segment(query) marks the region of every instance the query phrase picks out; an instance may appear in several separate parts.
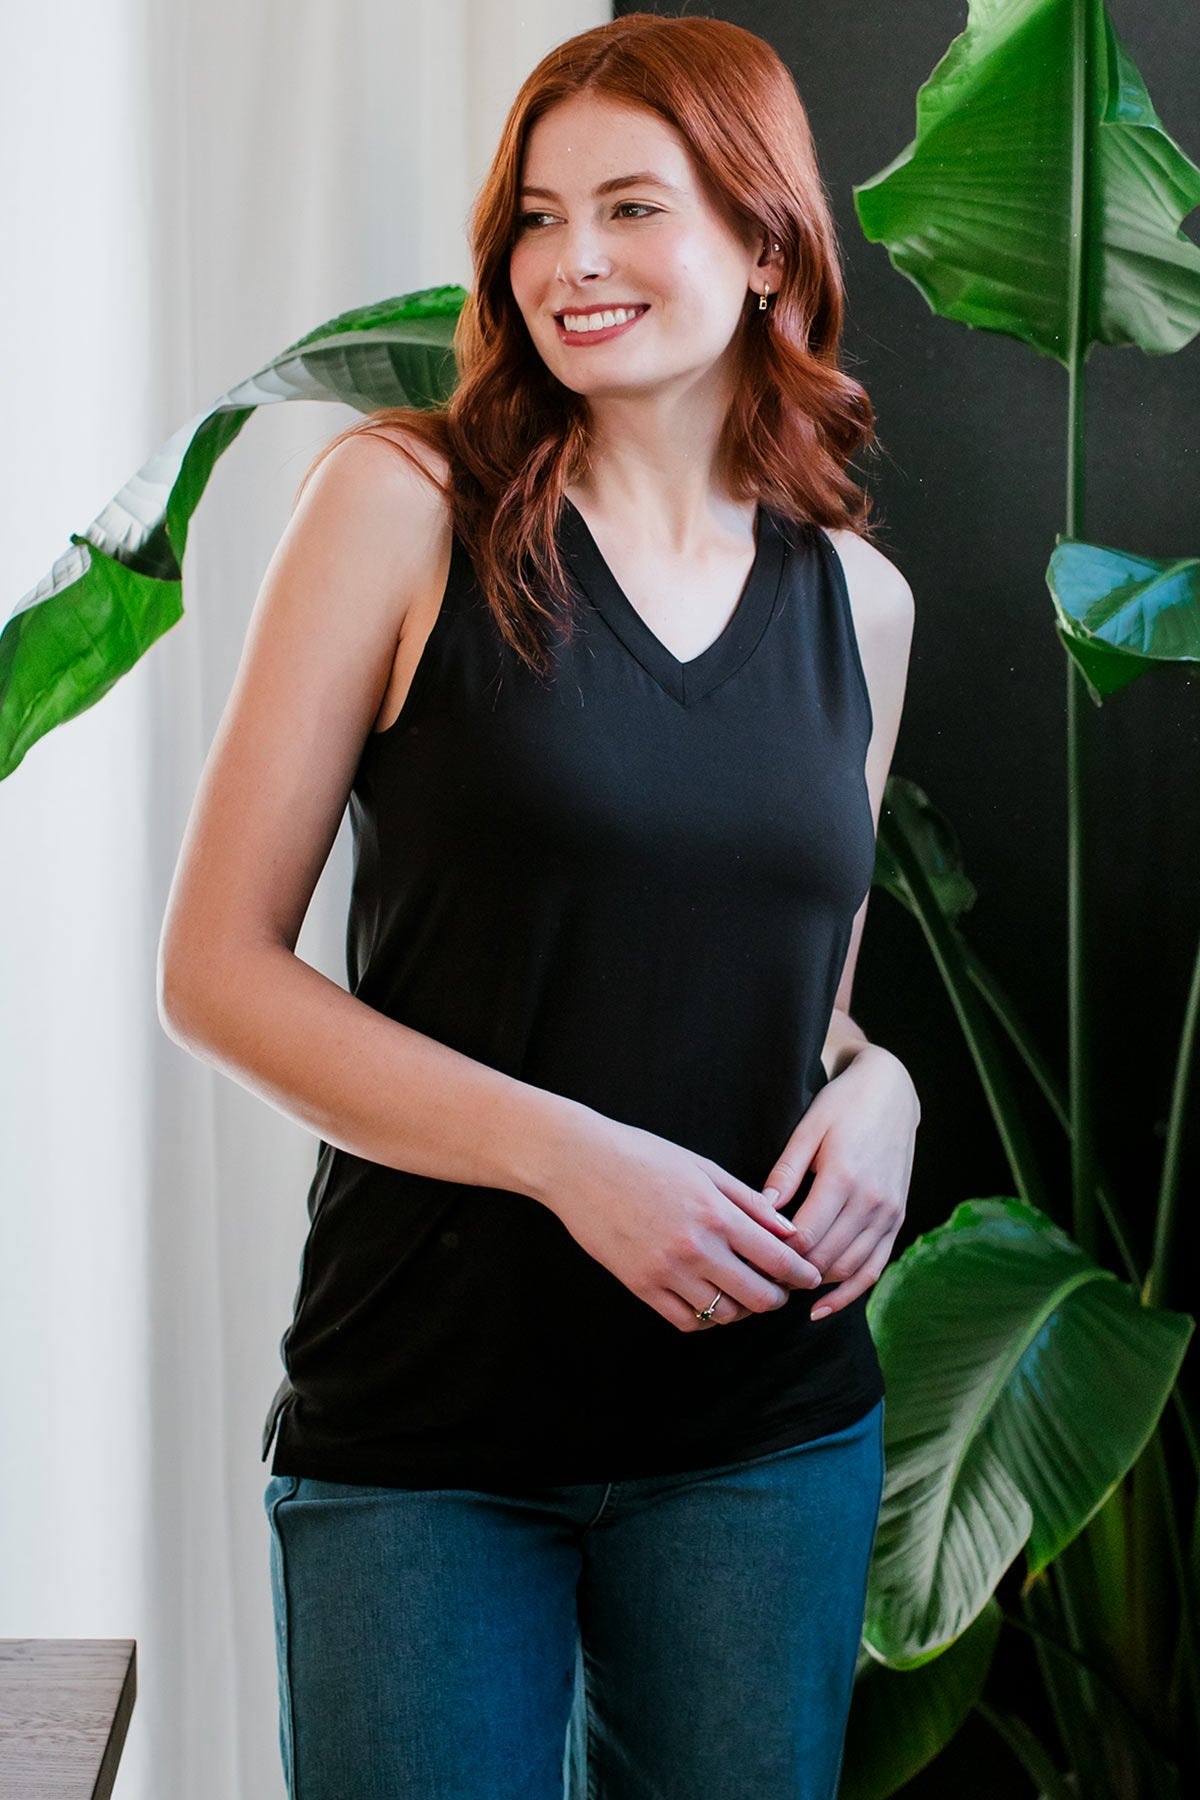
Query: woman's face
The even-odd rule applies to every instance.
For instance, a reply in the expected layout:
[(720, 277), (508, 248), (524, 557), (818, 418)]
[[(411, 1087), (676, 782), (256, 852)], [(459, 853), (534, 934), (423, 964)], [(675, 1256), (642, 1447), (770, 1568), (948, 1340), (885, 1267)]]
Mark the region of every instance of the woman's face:
[[(590, 399), (647, 396), (673, 386), (679, 391), (719, 370), (750, 301), (750, 287), (763, 237), (742, 243), (711, 203), (681, 136), (656, 114), (582, 94), (557, 105), (537, 121), (527, 140), (510, 274), (514, 297), (541, 358), (566, 387)], [(572, 329), (618, 307), (640, 309), (637, 319), (601, 331)], [(604, 184), (621, 180), (620, 188), (603, 193)]]

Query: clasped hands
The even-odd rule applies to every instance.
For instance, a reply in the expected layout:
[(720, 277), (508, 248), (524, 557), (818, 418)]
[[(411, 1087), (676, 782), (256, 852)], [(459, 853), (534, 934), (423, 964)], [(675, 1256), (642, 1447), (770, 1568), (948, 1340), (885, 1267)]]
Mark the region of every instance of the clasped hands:
[(762, 1191), (778, 1212), (791, 1201), (810, 1166), (816, 1170), (811, 1189), (791, 1219), (796, 1229), (785, 1240), (834, 1287), (822, 1295), (810, 1316), (815, 1320), (844, 1308), (878, 1280), (889, 1258), (904, 1217), (921, 1107), (911, 1078), (900, 1060), (882, 1046), (866, 1043), (843, 1070), (820, 1088), (773, 1166)]
[[(761, 1191), (696, 1151), (558, 1096), (549, 1096), (554, 1118), (565, 1122), (533, 1138), (541, 1162), (520, 1188), (548, 1206), (585, 1251), (679, 1331), (706, 1331), (787, 1303), (791, 1289), (825, 1287), (810, 1315), (816, 1320), (847, 1306), (880, 1276), (903, 1220), (920, 1106), (904, 1064), (883, 1047), (864, 1042), (843, 1068), (819, 1089), (777, 1158)], [(811, 1167), (813, 1184), (791, 1220), (781, 1215)], [(711, 1319), (697, 1323), (719, 1288), (722, 1296)], [(764, 1233), (778, 1246), (768, 1254)]]

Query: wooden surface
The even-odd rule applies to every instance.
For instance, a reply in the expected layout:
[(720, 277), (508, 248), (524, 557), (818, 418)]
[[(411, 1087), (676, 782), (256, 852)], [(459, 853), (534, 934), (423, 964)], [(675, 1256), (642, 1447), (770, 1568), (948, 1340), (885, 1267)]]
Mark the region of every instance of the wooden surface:
[(0, 1639), (0, 1795), (5, 1800), (106, 1800), (111, 1793), (136, 1693), (136, 1644), (134, 1640)]

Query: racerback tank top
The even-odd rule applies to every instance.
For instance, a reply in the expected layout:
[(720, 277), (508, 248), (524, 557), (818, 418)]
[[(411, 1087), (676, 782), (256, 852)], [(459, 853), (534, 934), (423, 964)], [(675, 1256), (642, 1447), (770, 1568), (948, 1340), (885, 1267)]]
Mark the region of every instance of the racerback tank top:
[[(528, 669), (500, 636), (457, 534), (443, 600), (398, 719), (366, 741), (349, 796), (355, 857), (346, 943), (350, 991), (368, 1005), (495, 1068), (688, 1147), (759, 1189), (826, 1076), (820, 1057), (855, 915), (872, 881), (875, 838), (863, 763), (873, 723), (841, 562), (826, 532), (758, 507), (753, 567), (727, 626), (704, 652), (683, 663), (670, 653), (619, 587), (578, 509), (564, 499), (558, 537), (578, 605), (573, 639), (559, 629), (549, 676)], [(799, 1444), (857, 1421), (885, 1392), (862, 1296), (820, 1321), (808, 1316), (825, 1287), (793, 1292), (782, 1308), (692, 1333), (678, 1330), (579, 1246), (551, 1208), (523, 1194), (442, 1181), (376, 1164), (320, 1141), (292, 1321), (281, 1342), (285, 1374), (264, 1429), (263, 1460), (279, 1425), (272, 1473), (402, 1487), (458, 1486), (497, 1493), (705, 1469)], [(811, 1187), (811, 1169), (786, 1213), (793, 1214)]]

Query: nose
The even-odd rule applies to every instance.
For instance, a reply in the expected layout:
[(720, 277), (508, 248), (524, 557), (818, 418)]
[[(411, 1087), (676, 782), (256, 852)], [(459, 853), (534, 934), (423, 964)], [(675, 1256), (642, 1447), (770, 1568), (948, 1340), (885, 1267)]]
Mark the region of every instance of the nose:
[(592, 228), (582, 225), (575, 228), (569, 228), (560, 243), (560, 253), (555, 276), (563, 288), (574, 289), (591, 280), (608, 278), (612, 271), (612, 261)]

